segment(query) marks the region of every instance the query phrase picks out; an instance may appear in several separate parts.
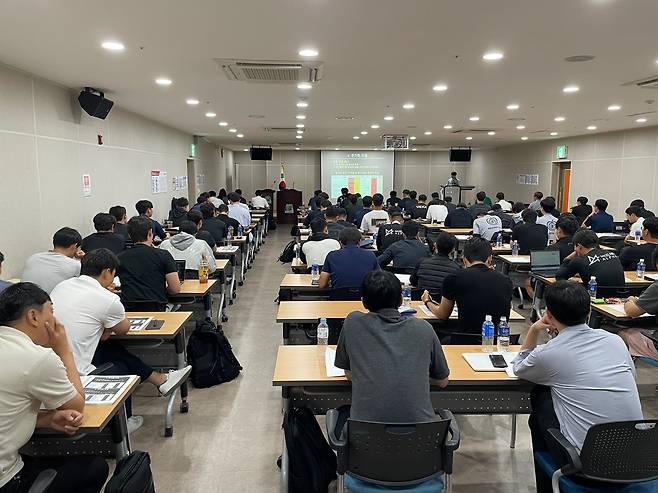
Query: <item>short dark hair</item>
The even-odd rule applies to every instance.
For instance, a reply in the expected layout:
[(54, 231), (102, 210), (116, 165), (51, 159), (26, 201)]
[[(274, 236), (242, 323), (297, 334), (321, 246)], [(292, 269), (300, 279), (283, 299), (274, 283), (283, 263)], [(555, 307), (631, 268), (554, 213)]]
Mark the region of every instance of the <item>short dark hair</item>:
[(313, 234), (322, 233), (325, 229), (327, 227), (327, 223), (326, 220), (320, 217), (315, 218), (312, 222), (311, 220), (310, 227)]
[(624, 211), (628, 215), (634, 215), (637, 217), (641, 217), (643, 211), (641, 207), (637, 206), (630, 206)]
[(585, 323), (590, 313), (590, 295), (582, 284), (561, 280), (547, 286), (545, 293), (546, 307), (557, 321), (567, 326), (579, 325)]
[(219, 213), (228, 213), (229, 210), (228, 205), (224, 204), (221, 204), (217, 209)]
[(198, 196), (197, 201), (198, 204), (202, 204), (208, 201), (209, 196), (205, 191)]
[(491, 244), (483, 238), (475, 237), (466, 241), (464, 245), (463, 256), (470, 262), (480, 261), (484, 262), (493, 255)]
[(227, 197), (229, 201), (233, 203), (236, 202), (240, 202), (240, 195), (236, 192), (230, 192)]
[(608, 202), (604, 199), (597, 199), (595, 202), (595, 206), (598, 210), (603, 211), (605, 211), (606, 210), (608, 206)]
[(415, 238), (418, 234), (420, 227), (419, 223), (415, 221), (406, 221), (402, 226), (402, 232), (406, 239), (411, 239)]
[(127, 230), (129, 235), (131, 239), (134, 243), (143, 242), (147, 240), (149, 231), (153, 231), (153, 224), (151, 220), (147, 217), (141, 216), (134, 216), (128, 221), (127, 226)]
[(492, 204), (491, 209), (493, 211), (502, 211), (502, 206), (500, 204), (496, 203), (497, 204)]
[(99, 248), (88, 253), (81, 259), (81, 266), (80, 275), (85, 275), (98, 278), (105, 269), (115, 271), (119, 265), (119, 261), (117, 257), (113, 252), (106, 248)]
[(542, 192), (540, 191), (536, 191), (534, 194), (534, 198), (537, 200), (541, 200), (543, 197), (544, 196)]
[(581, 229), (574, 234), (572, 242), (573, 242), (574, 246), (580, 245), (586, 248), (596, 248), (599, 244), (599, 240), (597, 235), (594, 231), (587, 229)]
[(447, 196), (444, 198), (445, 202), (447, 202), (451, 203), (452, 202), (452, 198), (451, 196)]
[(185, 207), (189, 205), (189, 202), (187, 198), (185, 197), (181, 197), (176, 199), (176, 206), (179, 207)]
[(342, 245), (348, 245), (352, 244), (357, 245), (361, 240), (362, 236), (360, 231), (356, 228), (346, 227), (341, 230), (339, 234), (339, 240)]
[(255, 196), (261, 196), (262, 192), (261, 190), (256, 190), (255, 192)]
[(643, 200), (641, 199), (634, 199), (630, 204), (630, 206), (637, 206), (644, 209), (645, 208), (645, 204)]
[(367, 273), (362, 282), (362, 302), (365, 308), (372, 312), (376, 312), (383, 309), (397, 309), (401, 303), (401, 291), (402, 287), (398, 278), (393, 274), (387, 271), (381, 270), (375, 270)]
[(409, 193), (410, 198), (415, 200), (417, 196), (417, 192), (415, 190), (411, 190)]
[(500, 200), (504, 199), (505, 197), (504, 193), (503, 192), (499, 192), (496, 194), (496, 198)]
[(187, 212), (187, 219), (193, 222), (198, 225), (203, 219), (203, 215), (200, 211), (196, 210), (192, 211)]
[(373, 204), (376, 206), (380, 206), (383, 204), (384, 200), (382, 194), (377, 193), (373, 195), (372, 200)]
[(216, 191), (212, 190), (211, 190), (207, 192), (209, 197), (216, 197), (217, 195)]
[(436, 238), (434, 245), (436, 252), (441, 254), (448, 255), (457, 247), (458, 243), (456, 237), (452, 234), (444, 232), (440, 232)]
[(434, 199), (436, 199), (440, 197), (440, 195), (437, 191), (431, 193), (431, 197)]
[(330, 206), (332, 207), (328, 207), (325, 212), (325, 217), (334, 219), (338, 217), (338, 210), (336, 207)]
[(451, 176), (456, 176), (457, 174), (457, 172), (456, 171), (452, 171), (451, 174)]
[(528, 208), (529, 209), (524, 209), (522, 212), (522, 218), (525, 223), (531, 223), (529, 224), (536, 223), (536, 221), (538, 216), (536, 212), (536, 211), (533, 210)]
[(525, 209), (525, 205), (521, 202), (515, 202), (512, 207), (512, 212), (517, 213), (521, 212)]
[(389, 195), (391, 196), (389, 197), (396, 197), (397, 195), (397, 191), (393, 190), (392, 190)]
[(111, 214), (115, 217), (117, 222), (122, 220), (126, 217), (127, 213), (126, 208), (122, 206), (118, 205), (110, 207), (109, 212)]
[[(456, 207), (459, 208), (465, 208), (463, 209), (467, 208), (467, 205), (465, 203), (461, 202), (459, 203), (458, 203)], [(446, 197), (446, 199), (448, 198), (450, 197)]]
[(1, 251), (0, 253), (0, 265), (4, 262), (5, 258), (3, 253)]
[(314, 191), (314, 196), (318, 196), (322, 191), (323, 190), (318, 189)]
[(407, 194), (408, 196), (409, 192), (409, 189), (404, 189), (403, 192), (403, 194)]
[(20, 319), (28, 310), (34, 308), (42, 310), (44, 304), (52, 300), (45, 291), (35, 284), (28, 282), (19, 282), (21, 283), (12, 284), (0, 293), (0, 325), (5, 326)]
[(486, 193), (483, 191), (479, 191), (476, 195), (476, 199), (479, 201), (484, 201), (484, 200), (486, 197)]
[(198, 233), (198, 229), (196, 223), (193, 222), (188, 220), (184, 220), (180, 222), (179, 228), (181, 232), (187, 233), (191, 235), (195, 235)]
[(548, 197), (540, 201), (540, 206), (543, 210), (545, 212), (548, 214), (552, 214), (552, 213), (555, 209), (556, 205), (555, 200), (549, 197)]
[[(643, 228), (647, 230), (652, 237), (653, 238), (658, 239), (658, 218), (654, 217), (644, 218), (643, 224)], [(1, 259), (0, 262), (1, 264)]]
[(338, 207), (337, 210), (338, 216), (346, 216), (347, 214), (347, 213), (346, 209), (342, 207)]
[(396, 207), (391, 207), (393, 208), (389, 208), (388, 213), (391, 218), (396, 217), (403, 217), (403, 213), (402, 213), (401, 209), (400, 209)]
[(318, 195), (324, 200), (329, 200), (329, 196), (326, 192), (322, 192)]
[(199, 208), (200, 211), (205, 219), (207, 218), (214, 217), (214, 213), (215, 209), (214, 205), (211, 203), (203, 203)]
[(241, 196), (242, 194), (242, 189), (240, 188), (236, 188), (235, 191), (235, 193)]
[(583, 205), (586, 205), (588, 202), (588, 198), (584, 196), (579, 196), (576, 201)]
[(65, 227), (58, 230), (53, 236), (53, 245), (55, 248), (59, 247), (63, 248), (67, 248), (73, 245), (80, 246), (82, 239), (80, 233), (76, 230), (69, 227)]
[(558, 228), (568, 236), (573, 236), (580, 227), (579, 223), (575, 217), (569, 214), (565, 214), (560, 217), (556, 223), (555, 227)]
[(135, 205), (136, 210), (138, 214), (142, 215), (146, 213), (148, 209), (152, 209), (153, 208), (153, 204), (151, 201), (147, 200), (139, 200)]
[(345, 187), (341, 188), (341, 194), (345, 195), (345, 194), (349, 193), (349, 189)]
[(367, 195), (362, 198), (363, 207), (367, 208), (371, 207), (373, 202), (373, 198), (370, 196)]
[(94, 228), (98, 231), (110, 231), (116, 224), (116, 218), (112, 214), (106, 213), (98, 213), (93, 217)]
[(421, 201), (425, 201), (427, 200), (427, 196), (424, 194), (422, 194), (418, 196), (418, 200)]
[(350, 194), (349, 196), (349, 200), (352, 204), (356, 204), (358, 201), (358, 196), (355, 194)]

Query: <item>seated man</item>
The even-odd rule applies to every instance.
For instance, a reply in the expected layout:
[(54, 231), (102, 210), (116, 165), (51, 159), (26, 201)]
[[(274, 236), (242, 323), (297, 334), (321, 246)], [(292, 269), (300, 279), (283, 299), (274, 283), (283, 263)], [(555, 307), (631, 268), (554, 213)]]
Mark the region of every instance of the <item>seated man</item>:
[(325, 220), (321, 218), (317, 218), (311, 224), (311, 234), (307, 240), (302, 245), (300, 258), (309, 268), (314, 265), (322, 266), (328, 253), (333, 251), (340, 250), (340, 243), (335, 239), (329, 237), (328, 233), (327, 224)]
[[(638, 329), (629, 328), (621, 330), (617, 333), (624, 341), (628, 347), (630, 354), (635, 357), (646, 357), (658, 361), (658, 343), (645, 336)], [(634, 318), (640, 317), (646, 313), (653, 315), (658, 314), (658, 281), (653, 283), (638, 297), (633, 296), (628, 298), (624, 305), (624, 310), (627, 316)], [(655, 216), (647, 219), (655, 219)]]
[(241, 204), (242, 197), (238, 193), (234, 192), (228, 195), (229, 206), (228, 207), (228, 215), (238, 221), (239, 224), (244, 228), (248, 228), (251, 223), (251, 215), (248, 208), (246, 204), (242, 205)]
[(332, 206), (325, 210), (325, 215), (328, 233), (330, 238), (338, 240), (340, 233), (345, 227), (344, 225), (338, 224), (338, 208)]
[[(12, 285), (12, 283), (1, 280), (0, 281), (0, 293), (5, 289), (10, 286)], [(5, 258), (2, 252), (0, 252), (0, 275), (2, 272), (2, 263), (4, 262)]]
[(340, 234), (341, 249), (327, 254), (320, 277), (318, 287), (321, 289), (329, 287), (331, 281), (331, 289), (360, 288), (366, 274), (373, 270), (379, 270), (379, 265), (373, 252), (357, 247), (362, 237), (360, 231), (356, 228), (344, 228)]
[(634, 241), (637, 233), (641, 235), (643, 227), (643, 223), (645, 219), (642, 215), (643, 211), (639, 206), (630, 206), (625, 210), (626, 216), (626, 220), (629, 226), (629, 233), (627, 237), (626, 236), (626, 241)]
[(53, 316), (53, 308), (48, 294), (34, 284), (22, 282), (9, 287), (0, 294), (0, 359), (2, 363), (0, 380), (0, 491), (10, 493), (27, 493), (41, 471), (54, 468), (57, 473), (47, 492), (52, 493), (97, 493), (101, 491), (108, 475), (108, 467), (104, 459), (96, 456), (49, 458), (22, 456), (18, 451), (30, 440), (35, 428), (50, 428), (60, 433), (76, 435), (82, 422), (85, 405), (85, 395), (64, 328)]
[(362, 198), (362, 207), (355, 212), (354, 219), (354, 223), (358, 228), (361, 225), (363, 218), (367, 213), (371, 211), (372, 203), (372, 197), (367, 195)]
[(126, 241), (130, 241), (129, 235), (127, 231), (127, 227), (126, 225), (128, 220), (127, 216), (127, 212), (125, 207), (117, 205), (110, 208), (108, 212), (115, 217), (116, 221), (114, 232), (123, 236)]
[[(187, 219), (195, 224), (198, 232), (195, 236), (198, 239), (205, 241), (210, 247), (210, 248), (214, 249), (216, 245), (214, 238), (211, 233), (203, 229), (203, 214), (198, 211), (189, 211), (187, 215)], [(220, 207), (223, 205), (221, 203)]]
[(325, 220), (325, 211), (332, 206), (330, 201), (324, 197), (323, 193), (320, 193), (315, 200), (316, 204), (316, 208), (311, 210), (304, 219), (303, 223), (305, 227), (309, 227), (311, 222), (315, 219), (319, 217)]
[(592, 213), (592, 206), (588, 204), (588, 198), (584, 196), (579, 196), (577, 199), (577, 205), (571, 208), (571, 213), (575, 216), (577, 221), (579, 225)]
[(505, 212), (511, 212), (512, 210), (512, 203), (509, 203), (511, 202), (505, 200), (505, 196), (503, 192), (498, 192), (496, 195), (497, 200), (498, 200), (497, 204), (501, 205), (501, 210)]
[(389, 197), (386, 201), (387, 207), (394, 207), (398, 208), (401, 201), (397, 196), (397, 191), (393, 190), (389, 193)]
[(606, 210), (608, 206), (608, 202), (604, 199), (597, 199), (595, 203), (593, 211), (583, 222), (583, 226), (591, 228), (592, 231), (596, 233), (610, 233), (614, 231), (614, 220), (613, 216), (607, 213)]
[[(168, 374), (156, 372), (139, 358), (131, 353), (118, 341), (110, 337), (113, 334), (124, 335), (130, 330), (130, 323), (126, 316), (125, 310), (118, 296), (109, 290), (113, 282), (119, 262), (116, 256), (108, 249), (97, 249), (83, 257), (80, 277), (72, 278), (61, 283), (51, 292), (55, 317), (64, 325), (78, 372), (83, 375), (88, 375), (98, 366), (108, 363), (114, 365), (105, 373), (115, 375), (138, 375), (142, 382), (148, 382), (154, 385), (162, 395), (169, 395), (186, 379), (191, 370), (191, 365)], [(139, 416), (131, 416), (132, 412), (129, 408), (129, 426), (132, 432), (141, 426), (143, 418)]]
[[(124, 303), (128, 304), (136, 302), (134, 306), (148, 302), (163, 311), (168, 301), (167, 294), (175, 295), (180, 292), (181, 286), (175, 261), (169, 252), (153, 247), (153, 227), (148, 217), (137, 216), (130, 219), (128, 223), (128, 230), (134, 245), (131, 249), (126, 250), (118, 256), (120, 263), (117, 271), (121, 284), (121, 298)], [(148, 311), (154, 311), (150, 307)]]
[(82, 251), (87, 252), (100, 248), (106, 248), (116, 254), (124, 250), (126, 241), (124, 237), (114, 231), (116, 223), (116, 219), (112, 214), (106, 213), (99, 213), (94, 216), (93, 221), (96, 232), (86, 237), (82, 240), (81, 247)]
[(385, 268), (392, 260), (395, 271), (404, 271), (404, 273), (411, 274), (420, 260), (427, 258), (430, 254), (428, 246), (419, 240), (418, 233), (421, 226), (415, 221), (407, 221), (402, 226), (402, 231), (405, 239), (392, 243), (377, 259), (380, 267)]
[(519, 224), (523, 222), (522, 214), (526, 207), (525, 206), (522, 202), (515, 202), (512, 208), (512, 217), (515, 225)]
[(457, 207), (457, 205), (452, 202), (453, 200), (454, 199), (450, 196), (446, 196), (444, 199), (447, 210), (448, 208), (448, 213), (453, 212)]
[(574, 252), (565, 258), (555, 275), (556, 279), (566, 280), (578, 274), (586, 287), (591, 277), (595, 276), (599, 288), (625, 286), (624, 270), (618, 257), (614, 253), (606, 251), (600, 249), (597, 235), (591, 230), (582, 229), (576, 232), (573, 237)]
[(502, 227), (504, 229), (512, 229), (514, 226), (514, 220), (512, 215), (502, 210), (501, 206), (497, 203), (492, 205), (489, 214), (497, 216), (501, 219)]
[(635, 199), (628, 205), (633, 206), (635, 206), (640, 207), (641, 211), (641, 217), (646, 218), (644, 219), (651, 217), (655, 217), (655, 214), (651, 211), (646, 209), (645, 206), (644, 200), (640, 199)]
[(408, 198), (405, 200), (403, 200), (404, 211), (407, 213), (411, 213), (411, 211), (416, 204), (418, 203), (416, 199), (418, 193), (414, 190), (412, 190), (407, 192)]
[[(345, 227), (356, 227), (353, 223), (348, 220), (348, 214), (346, 209), (342, 207), (338, 208), (337, 209), (338, 217), (336, 223)], [(353, 195), (351, 195), (351, 197), (356, 197)]]
[(509, 319), (512, 296), (512, 283), (508, 277), (492, 269), (492, 248), (489, 242), (481, 238), (472, 238), (465, 242), (463, 254), (465, 268), (446, 277), (443, 282), (442, 291), (442, 297), (439, 304), (431, 303), (428, 291), (423, 292), (422, 300), (431, 311), (441, 320), (448, 320), (456, 302), (458, 309), (459, 333), (472, 335), (451, 335), (451, 344), (476, 344), (481, 342), (481, 331), (486, 315), (491, 315), (493, 323), (497, 326), (502, 315)]
[(418, 195), (418, 203), (411, 209), (410, 213), (412, 219), (425, 219), (427, 215), (428, 207), (426, 203), (428, 197), (424, 194)]
[(397, 208), (389, 208), (388, 213), (388, 223), (380, 225), (377, 231), (376, 246), (378, 251), (382, 252), (395, 242), (403, 239), (402, 224), (403, 220), (402, 211)]
[(82, 241), (81, 235), (74, 229), (66, 227), (57, 231), (53, 237), (53, 250), (46, 252), (33, 254), (26, 260), (23, 272), (21, 277), (22, 281), (36, 284), (48, 293), (61, 281), (78, 276), (80, 272), (80, 259), (85, 253), (79, 249)]
[(545, 197), (540, 203), (540, 210), (542, 214), (537, 220), (536, 222), (547, 227), (548, 231), (548, 237), (550, 242), (555, 242), (555, 226), (558, 219), (557, 215), (559, 215), (556, 209), (555, 200), (551, 197)]
[(430, 203), (427, 210), (426, 219), (429, 219), (433, 223), (441, 223), (445, 221), (447, 216), (449, 212), (447, 206), (445, 202), (439, 199)]
[(257, 209), (269, 209), (269, 204), (267, 200), (267, 199), (262, 196), (262, 191), (260, 190), (256, 190), (255, 192), (255, 196), (251, 199), (251, 203), (254, 208)]
[(427, 258), (421, 259), (414, 269), (410, 279), (411, 285), (423, 290), (427, 290), (434, 300), (440, 300), (442, 296), (442, 289), (445, 278), (449, 275), (458, 272), (461, 268), (461, 266), (449, 258), (449, 257), (457, 246), (457, 240), (455, 236), (444, 232), (440, 232), (437, 237), (435, 242), (428, 241), (433, 247), (433, 255)]
[(229, 228), (233, 228), (233, 236), (237, 235), (240, 224), (237, 220), (228, 215), (229, 209), (227, 205), (223, 203), (217, 210), (218, 214), (216, 217), (218, 220), (224, 222), (226, 228), (226, 232), (225, 236), (228, 236)]
[(444, 226), (451, 228), (471, 228), (473, 224), (473, 218), (470, 211), (467, 208), (466, 204), (462, 203), (459, 203), (454, 211), (449, 212), (445, 219)]
[(206, 192), (202, 192), (197, 198), (197, 199), (196, 203), (192, 206), (190, 210), (195, 211), (200, 211), (202, 205), (209, 202), (209, 196)]
[(192, 222), (187, 220), (180, 223), (180, 232), (169, 239), (162, 242), (158, 248), (168, 251), (175, 260), (183, 260), (186, 262), (185, 266), (187, 271), (191, 271), (190, 279), (198, 277), (198, 270), (202, 260), (205, 257), (209, 270), (210, 275), (216, 271), (216, 264), (213, 251), (206, 242), (195, 237), (198, 231), (196, 225)]
[[(350, 194), (348, 199), (342, 209), (344, 209), (346, 213), (345, 221), (354, 227), (354, 221), (356, 217), (357, 212), (363, 207), (357, 204), (359, 199), (356, 194)], [(343, 221), (342, 217), (340, 220)]]
[(380, 225), (375, 220), (384, 220), (388, 219), (388, 213), (382, 209), (382, 207), (384, 200), (382, 195), (378, 193), (375, 193), (372, 199), (372, 210), (364, 215), (360, 225), (360, 229), (365, 232), (373, 233), (377, 231)]
[[(532, 413), (529, 420), (534, 452), (549, 451), (558, 467), (565, 463), (547, 430), (556, 427), (580, 451), (589, 428), (595, 424), (618, 421), (643, 419), (642, 411), (635, 379), (635, 370), (632, 360), (621, 339), (609, 332), (591, 329), (586, 323), (590, 312), (590, 299), (588, 293), (581, 285), (566, 281), (559, 281), (547, 287), (545, 292), (546, 312), (543, 318), (533, 324), (526, 336), (521, 350), (513, 363), (515, 374), (522, 379), (538, 384), (533, 390), (531, 396)], [(551, 481), (535, 463), (535, 474), (538, 493), (552, 492)], [(548, 343), (538, 346), (538, 338), (548, 333), (555, 335)]]
[[(201, 226), (202, 230), (210, 233), (215, 243), (220, 245), (227, 235), (227, 227), (226, 222), (222, 221), (218, 216), (217, 211), (213, 205), (209, 202), (201, 205), (200, 211), (203, 216), (203, 221)], [(235, 227), (233, 234), (237, 236), (237, 227)], [(224, 205), (219, 205), (222, 209), (228, 207)]]
[(573, 235), (577, 232), (580, 227), (577, 218), (570, 214), (565, 214), (558, 219), (555, 230), (556, 242), (550, 245), (547, 249), (550, 250), (559, 250), (560, 254), (560, 261), (563, 262), (574, 250), (573, 239)]
[(168, 219), (172, 222), (173, 226), (178, 227), (183, 220), (187, 220), (187, 216), (189, 207), (189, 200), (185, 197), (178, 198), (172, 198), (172, 207), (169, 213)]
[(473, 223), (473, 235), (482, 237), (484, 239), (490, 242), (494, 239), (494, 235), (502, 231), (502, 222), (499, 216), (487, 213), (484, 209), (479, 209), (477, 217)]
[(620, 254), (620, 260), (624, 270), (635, 270), (640, 259), (644, 259), (646, 266), (646, 270), (651, 271), (656, 270), (656, 250), (658, 246), (658, 219), (655, 217), (651, 217), (643, 219), (642, 238), (646, 243), (638, 245), (632, 244), (623, 248)]
[(486, 192), (480, 190), (476, 195), (476, 203), (472, 205), (469, 209), (473, 220), (481, 216), (482, 211), (486, 214), (490, 209), (490, 205), (485, 203), (486, 196)]
[(224, 203), (221, 199), (217, 197), (217, 195), (216, 191), (212, 190), (208, 192), (208, 201), (213, 204), (216, 208), (223, 204)]
[(512, 240), (517, 240), (519, 247), (519, 253), (523, 255), (529, 255), (531, 250), (545, 250), (548, 244), (548, 230), (545, 225), (536, 223), (537, 219), (537, 213), (531, 209), (525, 209), (522, 213), (523, 222), (515, 226), (512, 235)]
[(148, 200), (141, 200), (136, 203), (135, 207), (139, 215), (147, 217), (152, 223), (154, 236), (162, 240), (166, 239), (168, 236), (159, 222), (152, 218), (153, 214), (153, 203)]

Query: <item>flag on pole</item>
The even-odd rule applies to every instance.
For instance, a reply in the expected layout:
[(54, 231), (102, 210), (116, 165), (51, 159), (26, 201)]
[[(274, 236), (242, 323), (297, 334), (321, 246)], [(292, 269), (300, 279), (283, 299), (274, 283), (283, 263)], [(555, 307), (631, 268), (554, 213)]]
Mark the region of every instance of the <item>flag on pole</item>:
[(279, 190), (285, 190), (287, 187), (287, 185), (285, 181), (285, 172), (283, 164), (281, 167), (280, 179), (279, 186)]

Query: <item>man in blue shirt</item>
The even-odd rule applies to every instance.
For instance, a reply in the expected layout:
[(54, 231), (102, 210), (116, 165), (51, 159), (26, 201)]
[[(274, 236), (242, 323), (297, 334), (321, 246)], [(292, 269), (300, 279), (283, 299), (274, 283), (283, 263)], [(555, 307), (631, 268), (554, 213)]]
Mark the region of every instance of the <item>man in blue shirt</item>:
[(613, 216), (607, 213), (606, 210), (608, 206), (608, 202), (604, 199), (596, 200), (593, 212), (587, 218), (584, 222), (583, 225), (590, 228), (597, 233), (610, 233), (614, 231), (614, 223)]
[(162, 240), (168, 239), (169, 235), (164, 230), (161, 224), (156, 220), (152, 218), (153, 212), (153, 203), (148, 200), (141, 200), (136, 203), (135, 207), (139, 215), (148, 217), (151, 221), (153, 226), (153, 234)]
[(340, 250), (330, 252), (326, 257), (320, 277), (318, 287), (321, 289), (328, 288), (331, 280), (331, 289), (352, 288), (360, 288), (364, 277), (369, 272), (380, 269), (375, 255), (370, 251), (358, 248), (361, 237), (360, 231), (356, 228), (344, 228), (340, 233), (339, 240), (342, 246)]
[(251, 216), (248, 208), (241, 206), (240, 203), (241, 197), (237, 193), (233, 192), (228, 195), (228, 199), (230, 203), (228, 207), (229, 211), (228, 216), (238, 221), (243, 228), (248, 228), (251, 223)]

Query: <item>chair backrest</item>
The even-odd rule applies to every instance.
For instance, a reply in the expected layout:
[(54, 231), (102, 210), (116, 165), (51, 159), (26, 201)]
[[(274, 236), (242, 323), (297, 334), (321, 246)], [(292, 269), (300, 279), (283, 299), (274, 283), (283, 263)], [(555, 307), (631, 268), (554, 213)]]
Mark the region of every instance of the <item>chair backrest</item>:
[(582, 474), (586, 477), (594, 480), (623, 483), (646, 481), (658, 479), (658, 419), (647, 420), (616, 422), (598, 424), (591, 427), (586, 436), (581, 452)]
[(350, 287), (348, 288), (338, 288), (330, 290), (329, 298), (330, 300), (339, 301), (343, 300), (348, 301), (357, 301), (361, 299), (361, 287)]
[(639, 285), (628, 284), (621, 286), (603, 286), (599, 285), (597, 291), (597, 297), (611, 297), (626, 298), (633, 295), (638, 296), (646, 289), (647, 285)]
[(407, 424), (389, 424), (359, 421), (350, 419), (347, 424), (348, 433), (346, 471), (351, 475), (361, 480), (386, 486), (419, 484), (443, 473), (444, 447), (450, 423), (449, 419), (427, 422)]

